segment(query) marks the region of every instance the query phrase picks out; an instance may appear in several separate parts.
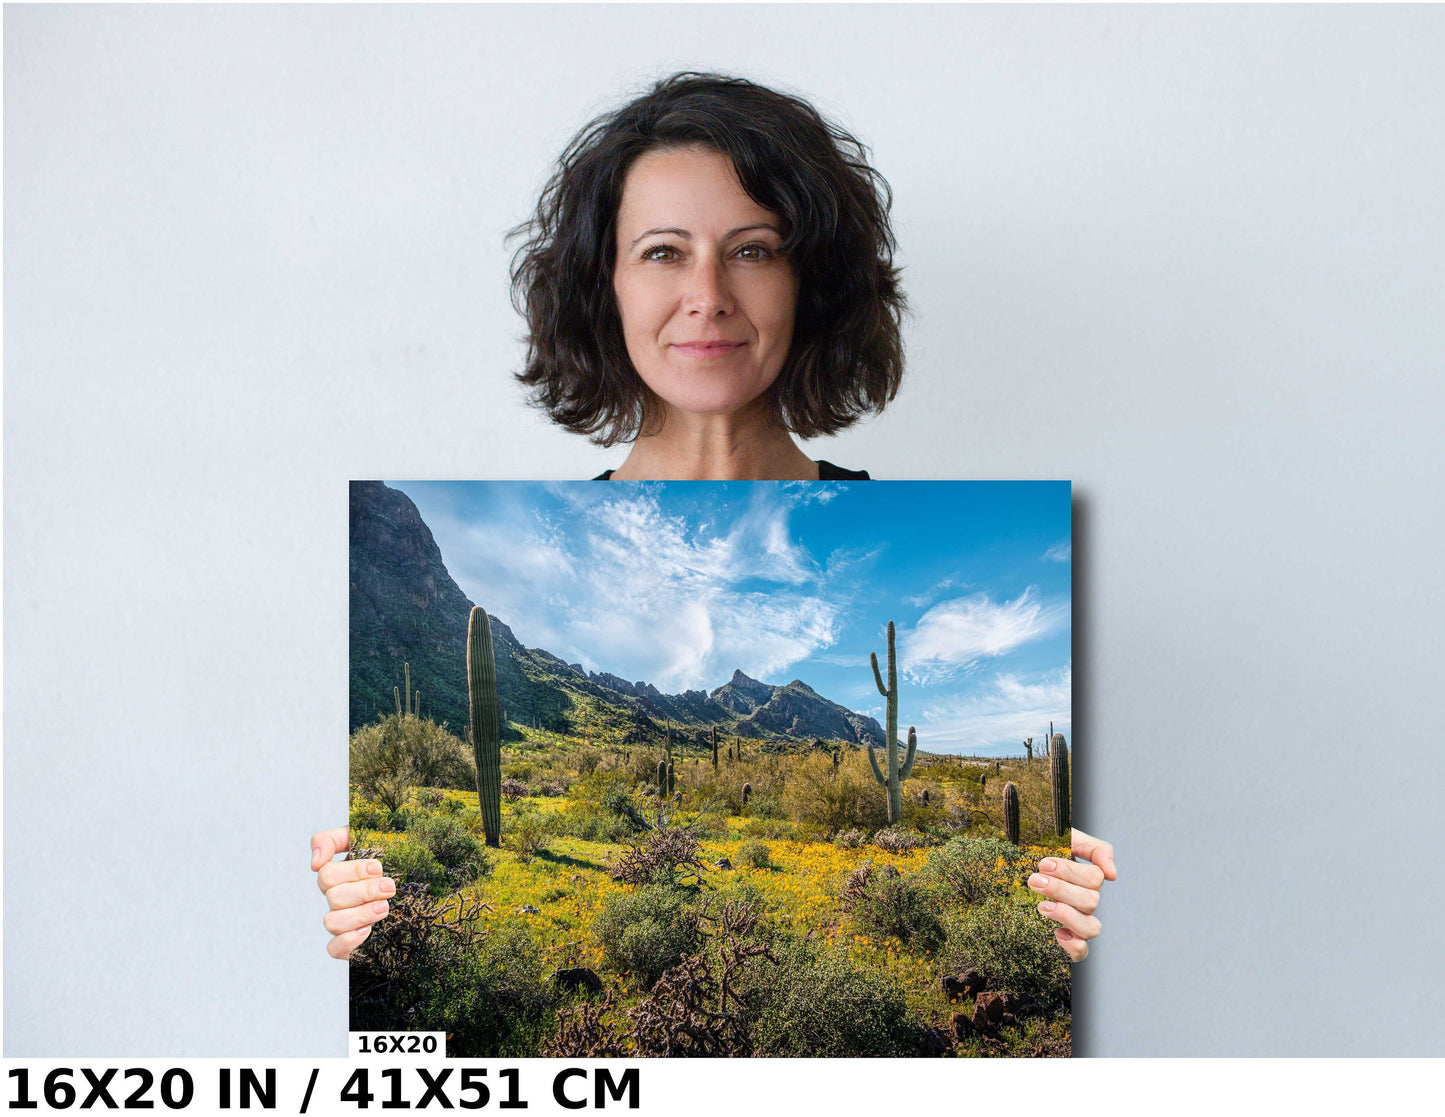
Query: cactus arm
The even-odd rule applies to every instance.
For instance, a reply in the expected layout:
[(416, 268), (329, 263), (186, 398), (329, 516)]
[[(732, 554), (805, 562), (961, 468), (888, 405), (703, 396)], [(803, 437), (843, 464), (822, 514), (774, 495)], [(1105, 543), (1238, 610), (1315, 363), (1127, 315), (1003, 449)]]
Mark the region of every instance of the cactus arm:
[(875, 754), (875, 748), (870, 737), (866, 742), (869, 762), (876, 780), (880, 786), (888, 787), (888, 781), (880, 768), (878, 761)]
[(912, 772), (916, 756), (917, 740), (915, 728), (910, 726), (908, 733), (908, 744), (905, 761), (899, 772), (900, 783), (908, 779)]
[(879, 669), (876, 653), (870, 653), (870, 662), (877, 687), (881, 695), (885, 697), (889, 697), (889, 692), (882, 679)]

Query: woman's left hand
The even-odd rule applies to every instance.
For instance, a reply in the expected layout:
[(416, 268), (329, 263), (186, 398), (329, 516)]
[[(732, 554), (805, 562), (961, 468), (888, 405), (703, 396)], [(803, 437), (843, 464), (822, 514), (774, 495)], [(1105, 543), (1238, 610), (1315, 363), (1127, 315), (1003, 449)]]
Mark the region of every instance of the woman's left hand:
[(1078, 962), (1088, 954), (1088, 941), (1099, 934), (1101, 923), (1094, 915), (1100, 899), (1099, 889), (1104, 881), (1117, 879), (1112, 845), (1073, 828), (1072, 833), (1072, 851), (1075, 856), (1085, 858), (1087, 863), (1050, 857), (1040, 860), (1038, 871), (1028, 879), (1028, 887), (1048, 898), (1038, 904), (1040, 913), (1062, 925), (1053, 933), (1072, 961)]

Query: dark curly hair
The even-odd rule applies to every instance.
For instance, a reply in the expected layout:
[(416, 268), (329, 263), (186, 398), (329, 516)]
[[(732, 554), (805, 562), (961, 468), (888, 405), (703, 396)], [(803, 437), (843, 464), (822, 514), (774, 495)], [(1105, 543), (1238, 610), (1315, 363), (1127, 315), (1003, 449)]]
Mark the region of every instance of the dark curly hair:
[(530, 220), (510, 232), (508, 239), (526, 237), (512, 259), (512, 301), (528, 324), (526, 368), (515, 376), (530, 389), (529, 399), (562, 426), (605, 447), (634, 439), (661, 419), (656, 400), (629, 361), (613, 287), (615, 224), (627, 171), (637, 158), (650, 150), (701, 147), (729, 156), (750, 198), (784, 218), (782, 254), (793, 262), (800, 282), (791, 348), (770, 396), (778, 422), (803, 439), (835, 433), (894, 399), (903, 372), (901, 319), (907, 307), (892, 260), (896, 245), (888, 219), (892, 192), (858, 140), (824, 120), (808, 102), (737, 77), (683, 71), (659, 82), (646, 94), (586, 125), (564, 150)]

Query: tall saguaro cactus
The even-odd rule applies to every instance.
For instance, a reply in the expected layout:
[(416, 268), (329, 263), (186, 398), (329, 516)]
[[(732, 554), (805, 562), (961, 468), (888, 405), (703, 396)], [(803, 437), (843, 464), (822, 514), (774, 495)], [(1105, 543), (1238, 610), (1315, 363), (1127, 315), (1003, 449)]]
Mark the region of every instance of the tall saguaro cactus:
[(911, 775), (915, 763), (917, 741), (915, 728), (909, 727), (906, 758), (900, 764), (898, 734), (898, 686), (897, 681), (894, 622), (889, 621), (887, 628), (887, 672), (888, 682), (886, 687), (880, 673), (876, 653), (870, 653), (870, 662), (877, 687), (886, 700), (886, 737), (887, 775), (880, 767), (871, 738), (867, 744), (869, 762), (876, 780), (888, 792), (888, 819), (891, 826), (901, 819), (901, 786)]
[(500, 738), (499, 706), (496, 687), (496, 669), (488, 616), (481, 607), (473, 607), (469, 616), (467, 646), (467, 669), (471, 738), (476, 766), (479, 806), (487, 846), (497, 848), (500, 844), (501, 813)]
[(716, 725), (711, 730), (712, 765), (715, 771), (718, 769), (719, 763), (718, 742)]
[(1056, 835), (1063, 836), (1069, 833), (1071, 823), (1070, 812), (1070, 776), (1068, 747), (1063, 734), (1055, 734), (1052, 739), (1050, 754), (1051, 778), (1053, 797), (1053, 812)]
[(1011, 781), (1005, 784), (1003, 795), (1003, 805), (1005, 832), (1007, 840), (1010, 844), (1017, 846), (1019, 842), (1019, 800), (1017, 786)]

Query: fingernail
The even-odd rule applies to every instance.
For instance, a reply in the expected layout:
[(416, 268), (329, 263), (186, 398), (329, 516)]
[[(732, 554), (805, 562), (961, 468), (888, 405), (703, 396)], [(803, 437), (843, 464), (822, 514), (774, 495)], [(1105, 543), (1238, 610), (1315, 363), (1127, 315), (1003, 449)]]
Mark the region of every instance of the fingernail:
[(377, 914), (384, 914), (388, 911), (389, 907), (388, 903), (385, 901), (378, 901), (372, 904), (372, 911)]
[(1075, 937), (1072, 932), (1065, 928), (1059, 928), (1056, 932), (1061, 939), (1071, 940)]
[(1040, 862), (1040, 869), (1046, 872), (1051, 872), (1056, 871), (1058, 866), (1056, 860), (1052, 858), (1047, 858)]
[(371, 875), (379, 875), (382, 871), (382, 866), (380, 862), (376, 860), (369, 860), (366, 864), (366, 872)]
[(377, 890), (380, 895), (387, 896), (394, 894), (396, 890), (395, 882), (390, 878), (384, 878), (377, 883)]
[(1048, 887), (1050, 882), (1048, 877), (1038, 874), (1034, 874), (1029, 879), (1028, 883), (1029, 887), (1035, 890), (1042, 891)]
[(1039, 910), (1045, 913), (1049, 913), (1053, 911), (1055, 907), (1055, 903), (1051, 901), (1044, 901), (1039, 904)]

